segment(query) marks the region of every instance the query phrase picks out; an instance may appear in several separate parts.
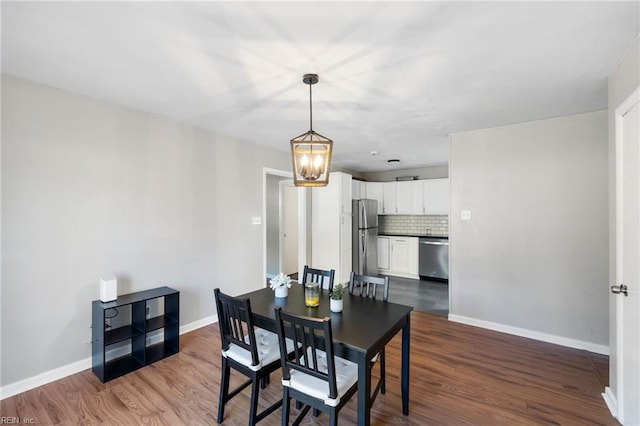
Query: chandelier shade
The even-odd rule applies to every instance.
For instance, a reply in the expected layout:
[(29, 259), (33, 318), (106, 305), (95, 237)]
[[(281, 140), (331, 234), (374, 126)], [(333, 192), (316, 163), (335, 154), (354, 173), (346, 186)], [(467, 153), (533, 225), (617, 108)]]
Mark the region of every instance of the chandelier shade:
[(333, 144), (332, 140), (314, 131), (312, 124), (312, 108), (311, 85), (318, 83), (318, 76), (315, 74), (305, 74), (303, 77), (303, 82), (309, 85), (310, 98), (310, 130), (290, 140), (294, 180), (294, 185), (302, 187), (322, 187), (327, 185), (329, 181), (331, 159)]

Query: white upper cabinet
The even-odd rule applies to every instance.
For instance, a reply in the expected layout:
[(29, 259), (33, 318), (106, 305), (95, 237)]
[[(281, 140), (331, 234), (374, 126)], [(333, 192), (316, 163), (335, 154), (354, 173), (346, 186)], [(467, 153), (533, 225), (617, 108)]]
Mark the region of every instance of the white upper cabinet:
[(351, 214), (352, 210), (352, 175), (340, 172), (336, 172), (337, 175), (340, 176), (339, 181), (340, 179), (341, 193), (341, 213), (347, 214)]
[(419, 215), (424, 214), (424, 198), (423, 181), (416, 180), (414, 181), (386, 182), (383, 185), (383, 193), (384, 199), (383, 210), (385, 215), (397, 214), (406, 215)]
[(352, 180), (352, 199), (355, 200), (366, 198), (366, 193), (365, 182), (353, 179)]
[(383, 182), (358, 182), (362, 185), (356, 186), (354, 180), (353, 189), (354, 197), (358, 197), (355, 192), (360, 191), (359, 198), (373, 199), (378, 201), (378, 215), (449, 215), (449, 178), (444, 178), (423, 180)]
[(419, 215), (424, 214), (423, 189), (423, 181), (419, 180), (409, 181), (397, 182), (396, 191), (397, 189), (396, 199), (396, 214), (413, 215)]
[(395, 213), (400, 214), (413, 214), (413, 190), (412, 181), (405, 181), (401, 182), (396, 182), (396, 209)]
[(365, 190), (366, 197), (362, 197), (364, 198), (378, 200), (378, 214), (383, 214), (383, 182), (366, 182), (365, 184), (366, 192)]
[(424, 214), (429, 215), (449, 215), (449, 178), (441, 178), (439, 179), (429, 179), (423, 181), (424, 187)]
[(383, 182), (383, 205), (382, 214), (388, 215), (389, 214), (397, 214), (397, 182)]
[(416, 180), (414, 181), (408, 182), (411, 187), (411, 198), (412, 202), (411, 209), (411, 214), (418, 215), (424, 214), (425, 209), (424, 202), (424, 181), (420, 180)]

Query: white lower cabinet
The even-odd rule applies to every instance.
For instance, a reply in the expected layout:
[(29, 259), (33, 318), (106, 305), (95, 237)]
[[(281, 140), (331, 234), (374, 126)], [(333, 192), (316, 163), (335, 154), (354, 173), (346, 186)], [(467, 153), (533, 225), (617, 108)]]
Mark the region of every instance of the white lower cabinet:
[(379, 249), (378, 258), (380, 273), (387, 275), (397, 276), (415, 279), (419, 279), (418, 264), (419, 239), (415, 237), (385, 236), (380, 236), (378, 244)]
[(381, 273), (386, 273), (389, 269), (390, 238), (385, 236), (378, 236), (378, 268)]

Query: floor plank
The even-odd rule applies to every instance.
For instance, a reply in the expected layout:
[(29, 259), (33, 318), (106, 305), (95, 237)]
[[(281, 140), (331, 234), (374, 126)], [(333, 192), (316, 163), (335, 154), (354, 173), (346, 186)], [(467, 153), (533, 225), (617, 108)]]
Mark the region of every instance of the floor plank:
[(449, 294), (448, 283), (439, 281), (410, 279), (401, 277), (389, 276), (389, 301), (412, 306), (415, 310), (447, 317), (449, 310)]
[[(526, 425), (530, 424), (593, 425), (616, 425), (600, 395), (608, 381), (608, 357), (448, 321), (442, 317), (420, 312), (412, 312), (412, 323), (410, 416), (401, 416), (399, 365), (401, 340), (397, 335), (387, 347), (387, 393), (379, 396), (372, 407), (371, 425)], [(220, 341), (217, 323), (181, 336), (181, 353), (104, 384), (88, 370), (1, 401), (0, 412), (2, 416), (34, 419), (36, 424), (185, 425), (215, 425), (220, 375)], [(246, 425), (250, 394), (248, 389), (227, 404), (224, 425)], [(260, 404), (261, 410), (281, 398), (280, 375), (275, 373), (268, 388), (261, 392)], [(356, 397), (352, 399), (340, 413), (341, 424), (353, 424), (356, 420)], [(322, 413), (318, 418), (306, 417), (303, 425), (325, 425), (329, 420)], [(280, 425), (280, 410), (261, 421), (259, 425)], [(242, 376), (232, 373), (232, 385), (242, 382)]]

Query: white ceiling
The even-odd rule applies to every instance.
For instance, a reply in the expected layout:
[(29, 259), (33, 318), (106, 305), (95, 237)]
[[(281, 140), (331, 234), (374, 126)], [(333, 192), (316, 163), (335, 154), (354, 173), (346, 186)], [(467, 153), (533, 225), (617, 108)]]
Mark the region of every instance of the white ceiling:
[[(317, 2), (2, 2), (2, 72), (129, 107), (179, 119), (213, 131), (229, 134), (283, 151), (289, 150), (289, 140), (309, 129), (309, 87), (301, 82), (303, 73), (318, 73), (321, 81), (313, 87), (313, 129), (334, 140), (334, 164), (357, 171), (400, 169), (448, 163), (448, 134), (470, 130), (607, 109), (607, 77), (639, 32), (640, 1), (622, 2), (349, 2), (339, 3)], [(391, 158), (401, 159), (400, 165), (390, 166), (385, 162)], [(380, 152), (375, 158), (368, 153), (374, 149)]]

